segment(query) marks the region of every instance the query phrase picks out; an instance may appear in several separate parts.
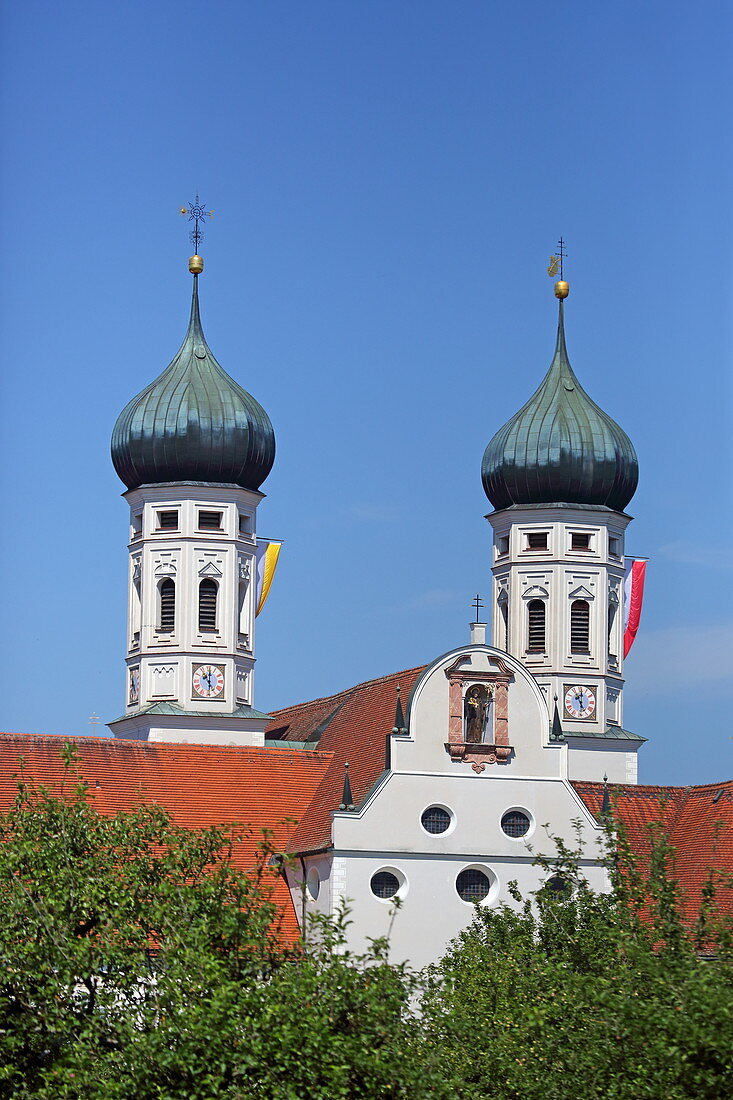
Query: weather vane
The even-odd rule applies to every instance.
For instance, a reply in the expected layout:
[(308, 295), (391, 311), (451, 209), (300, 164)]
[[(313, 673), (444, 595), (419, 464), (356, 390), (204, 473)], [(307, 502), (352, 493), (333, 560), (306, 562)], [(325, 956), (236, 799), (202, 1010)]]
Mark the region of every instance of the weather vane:
[(194, 226), (190, 233), (190, 240), (194, 247), (194, 252), (198, 255), (200, 241), (203, 237), (203, 225), (205, 218), (213, 216), (213, 211), (206, 210), (204, 204), (200, 202), (198, 192), (195, 198), (195, 202), (189, 203), (187, 207), (180, 207), (180, 214), (184, 216), (188, 215), (188, 221), (194, 223)]
[(563, 261), (567, 254), (566, 252), (563, 238), (561, 237), (558, 242), (557, 251), (557, 255), (550, 255), (550, 263), (547, 270), (550, 277), (555, 277), (559, 273), (561, 281), (563, 278)]
[(559, 274), (559, 279), (555, 285), (555, 293), (556, 297), (562, 300), (568, 296), (569, 290), (569, 286), (564, 279), (564, 260), (567, 255), (564, 240), (561, 236), (558, 242), (556, 253), (550, 256), (550, 261), (547, 272), (550, 277), (555, 277)]

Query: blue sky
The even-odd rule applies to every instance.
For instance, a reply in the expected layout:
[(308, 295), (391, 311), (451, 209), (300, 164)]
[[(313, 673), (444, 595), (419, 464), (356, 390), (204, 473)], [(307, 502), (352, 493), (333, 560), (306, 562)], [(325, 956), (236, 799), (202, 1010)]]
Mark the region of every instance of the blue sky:
[(198, 192), (216, 214), (205, 236), (202, 310), (207, 339), (222, 365), (266, 406), (276, 428), (278, 455), (260, 512), (260, 531), (286, 540), (278, 576), (258, 629), (257, 706), (270, 709), (429, 660), (467, 638), (471, 596), (490, 592), (488, 505), (481, 488), (479, 462), (488, 439), (537, 387), (552, 355), (557, 309), (545, 266), (559, 234), (568, 241), (568, 343), (571, 362), (589, 394), (623, 425), (638, 449), (641, 475), (626, 549), (651, 558), (642, 627), (627, 665), (626, 726), (651, 739), (640, 756), (642, 782), (709, 782), (733, 774), (731, 560), (731, 194), (731, 5), (719, 3), (357, 2), (54, 4), (30, 0), (5, 8), (1, 68), (4, 147), (3, 350), (3, 729), (83, 734), (93, 710), (107, 721), (123, 711), (127, 512), (109, 457), (109, 437), (118, 412), (173, 357), (185, 329), (189, 297), (187, 226), (176, 210)]

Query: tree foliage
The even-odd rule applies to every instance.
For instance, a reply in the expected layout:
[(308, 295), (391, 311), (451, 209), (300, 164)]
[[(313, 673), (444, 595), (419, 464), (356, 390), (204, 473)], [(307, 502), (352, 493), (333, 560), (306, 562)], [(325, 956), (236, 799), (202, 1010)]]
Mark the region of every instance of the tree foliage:
[[(494, 1100), (672, 1100), (733, 1095), (733, 973), (729, 924), (716, 918), (716, 889), (711, 881), (696, 928), (690, 929), (683, 920), (679, 888), (671, 871), (671, 852), (662, 834), (650, 837), (650, 855), (641, 867), (621, 832), (610, 831), (606, 864), (612, 887), (607, 894), (593, 894), (581, 872), (582, 851), (558, 843), (554, 859), (536, 858), (560, 889), (543, 888), (526, 900), (515, 893), (516, 909), (478, 907), (472, 924), (454, 941), (442, 962), (431, 973), (431, 987), (425, 997), (424, 1031), (444, 1054), (450, 1086), (458, 1098), (490, 1097)], [(701, 950), (715, 954), (715, 961), (701, 956)]]
[(312, 929), (307, 952), (283, 943), (267, 884), (268, 845), (265, 839), (253, 871), (241, 874), (228, 862), (238, 831), (219, 827), (195, 831), (174, 826), (165, 811), (151, 806), (106, 818), (94, 809), (84, 785), (74, 781), (69, 754), (66, 789), (59, 797), (21, 785), (15, 805), (0, 821), (0, 1092), (14, 1097), (159, 1100), (163, 1098), (303, 1098), (441, 1096), (423, 1089), (423, 1069), (407, 1004), (415, 983), (407, 968), (388, 965), (383, 942), (362, 957), (345, 950), (345, 918)]
[(559, 887), (523, 899), (515, 890), (514, 907), (477, 905), (474, 920), (426, 977), (389, 962), (387, 942), (375, 941), (366, 955), (347, 950), (347, 916), (314, 920), (305, 943), (288, 944), (280, 933), (267, 870), (271, 847), (264, 837), (254, 868), (243, 874), (232, 866), (231, 854), (242, 830), (218, 827), (196, 831), (176, 827), (162, 809), (149, 806), (108, 817), (98, 814), (85, 786), (74, 778), (73, 752), (68, 750), (66, 788), (57, 796), (21, 783), (15, 805), (0, 820), (0, 1095), (44, 1100), (251, 1100), (359, 1100), (477, 1100), (672, 1100), (733, 1095), (733, 953), (729, 927), (715, 917), (720, 882), (711, 877), (699, 921), (692, 930), (684, 924), (665, 839), (653, 838), (650, 856), (640, 868), (620, 835), (609, 832), (609, 893), (594, 895), (582, 875), (582, 853), (559, 843), (553, 860), (537, 859)]

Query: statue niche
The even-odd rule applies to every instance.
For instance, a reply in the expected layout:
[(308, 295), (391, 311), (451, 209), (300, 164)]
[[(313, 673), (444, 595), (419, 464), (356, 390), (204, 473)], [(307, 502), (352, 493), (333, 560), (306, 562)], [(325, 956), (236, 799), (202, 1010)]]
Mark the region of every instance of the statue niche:
[(482, 773), (488, 765), (508, 763), (514, 753), (508, 735), (508, 709), (509, 685), (513, 678), (512, 671), (498, 654), (489, 657), (489, 667), (471, 667), (472, 654), (460, 654), (445, 671), (449, 686), (448, 741), (444, 744), (452, 762), (469, 764), (476, 773)]
[(468, 744), (484, 743), (492, 699), (491, 691), (485, 685), (474, 684), (467, 690), (464, 700), (464, 742)]

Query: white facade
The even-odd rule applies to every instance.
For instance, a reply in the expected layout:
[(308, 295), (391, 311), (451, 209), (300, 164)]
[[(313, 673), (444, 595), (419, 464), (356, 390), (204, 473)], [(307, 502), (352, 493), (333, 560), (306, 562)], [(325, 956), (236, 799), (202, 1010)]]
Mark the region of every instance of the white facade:
[(124, 494), (130, 506), (130, 523), (125, 715), (109, 725), (116, 737), (189, 742), (263, 745), (267, 717), (254, 710), (254, 648), (256, 581), (256, 509), (264, 494), (232, 486), (198, 483), (168, 483), (135, 488)]
[[(296, 867), (290, 872), (295, 911), (334, 913), (343, 901), (351, 909), (350, 947), (364, 949), (371, 938), (389, 933), (391, 957), (420, 967), (439, 958), (448, 943), (473, 917), (473, 905), (460, 897), (456, 881), (464, 870), (484, 874), (489, 890), (481, 904), (513, 903), (508, 887), (514, 880), (525, 893), (540, 886), (533, 853), (554, 854), (553, 835), (575, 845), (575, 821), (580, 822), (584, 851), (584, 868), (590, 884), (600, 891), (608, 887), (606, 872), (597, 862), (602, 831), (569, 782), (569, 744), (550, 741), (550, 717), (544, 693), (518, 660), (482, 643), (469, 645), (440, 657), (418, 679), (407, 711), (407, 733), (391, 737), (391, 764), (358, 811), (333, 813), (333, 850), (304, 856), (304, 873)], [(455, 702), (459, 690), (462, 703), (473, 686), (489, 686), (495, 704), (488, 713), (482, 741), (458, 748), (457, 736), (466, 737), (465, 726), (459, 731)], [(372, 877), (383, 871), (396, 876), (401, 905), (395, 914), (391, 901), (375, 896)], [(451, 819), (444, 832), (432, 833), (422, 823), (424, 812), (436, 807)], [(530, 823), (523, 837), (509, 836), (502, 826), (504, 815), (519, 812)], [(498, 697), (506, 690), (505, 719)]]

